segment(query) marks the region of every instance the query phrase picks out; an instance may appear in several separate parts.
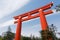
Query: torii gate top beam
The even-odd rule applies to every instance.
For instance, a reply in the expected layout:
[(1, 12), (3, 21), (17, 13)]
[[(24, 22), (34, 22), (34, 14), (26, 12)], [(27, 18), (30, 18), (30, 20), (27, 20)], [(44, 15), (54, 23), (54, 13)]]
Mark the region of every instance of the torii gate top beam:
[[(45, 17), (45, 15), (50, 14), (52, 13), (52, 10), (44, 11), (51, 8), (53, 4), (52, 2), (40, 8), (37, 9), (14, 17), (14, 19), (19, 19), (17, 21), (14, 22), (19, 23), (17, 24), (16, 36), (15, 36), (15, 40), (21, 40), (20, 38), (21, 38), (21, 26), (22, 26), (22, 22), (25, 21), (32, 19), (34, 18), (40, 17), (40, 22), (41, 22), (42, 30), (44, 33), (42, 33), (42, 35), (46, 35), (46, 30), (48, 30), (48, 24)], [(44, 40), (46, 39), (48, 40), (53, 40), (52, 37), (51, 38), (47, 39), (48, 36), (46, 36), (46, 38), (45, 38), (45, 36), (43, 38), (45, 38)], [(35, 15), (35, 14), (37, 14)], [(45, 33), (45, 34), (44, 33)]]
[(18, 19), (19, 16), (23, 17), (28, 16), (29, 13), (31, 15), (39, 12), (39, 9), (43, 9), (43, 11), (47, 9), (50, 9), (53, 4), (52, 2), (44, 6), (34, 10), (20, 15), (13, 17), (16, 19)]
[[(17, 18), (22, 17), (22, 21), (26, 21), (31, 19), (39, 17), (39, 14), (38, 13), (41, 8), (43, 11), (47, 9), (50, 9), (53, 4), (52, 2), (42, 7), (29, 12), (16, 16), (14, 16), (14, 19), (19, 19)], [(45, 12), (45, 15), (53, 13), (52, 12), (52, 10), (47, 10), (49, 11)], [(33, 16), (32, 17), (33, 14), (37, 14)], [(17, 23), (17, 21), (14, 22)], [(25, 17), (26, 17), (26, 18), (25, 19)]]

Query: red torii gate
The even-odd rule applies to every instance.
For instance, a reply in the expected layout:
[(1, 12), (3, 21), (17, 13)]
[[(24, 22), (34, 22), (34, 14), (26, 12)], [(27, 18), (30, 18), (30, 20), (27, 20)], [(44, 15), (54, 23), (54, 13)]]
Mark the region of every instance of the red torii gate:
[[(14, 22), (17, 23), (17, 27), (16, 31), (15, 40), (21, 40), (21, 32), (22, 22), (25, 21), (39, 17), (40, 17), (41, 27), (42, 25), (42, 31), (48, 30), (47, 29), (48, 26), (45, 16), (46, 15), (53, 13), (52, 10), (44, 11), (51, 8), (53, 4), (52, 2), (42, 7), (29, 12), (16, 16), (13, 17), (15, 18), (13, 19), (18, 20)], [(49, 40), (51, 39), (52, 40), (51, 37)], [(35, 14), (37, 15), (34, 15)], [(33, 15), (33, 16), (32, 17), (32, 15)]]

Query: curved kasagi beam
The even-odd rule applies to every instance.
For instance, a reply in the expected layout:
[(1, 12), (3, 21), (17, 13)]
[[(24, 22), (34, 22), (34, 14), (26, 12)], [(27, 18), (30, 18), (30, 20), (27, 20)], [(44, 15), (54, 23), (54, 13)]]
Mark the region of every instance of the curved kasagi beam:
[[(39, 14), (35, 14), (37, 15), (26, 17), (28, 18), (24, 18), (20, 19), (23, 21), (21, 22), (25, 21), (36, 18), (40, 16)], [(49, 11), (44, 12), (44, 15), (47, 15), (53, 13), (53, 11), (51, 10), (47, 10)], [(13, 22), (16, 23), (17, 23), (17, 21)]]
[(50, 3), (42, 7), (29, 12), (16, 16), (14, 16), (14, 19), (18, 19), (20, 17), (18, 16), (24, 17), (28, 16), (30, 13), (30, 15), (35, 14), (39, 12), (39, 9), (42, 9), (43, 11), (51, 8), (53, 4), (53, 2)]

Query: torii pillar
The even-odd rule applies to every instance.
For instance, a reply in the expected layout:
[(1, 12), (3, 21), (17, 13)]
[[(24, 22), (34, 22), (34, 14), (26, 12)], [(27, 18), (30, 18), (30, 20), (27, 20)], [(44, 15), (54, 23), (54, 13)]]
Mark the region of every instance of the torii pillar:
[[(42, 7), (32, 11), (25, 13), (21, 15), (15, 16), (14, 19), (18, 20), (14, 22), (17, 23), (17, 27), (16, 31), (15, 40), (21, 40), (21, 32), (22, 22), (25, 21), (39, 17), (40, 17), (41, 26), (43, 33), (41, 34), (44, 35), (43, 34), (46, 35), (46, 37), (44, 36), (41, 37), (46, 38), (44, 39), (42, 40), (46, 40), (45, 39), (47, 40), (53, 40), (52, 37), (51, 37), (47, 39), (47, 37), (48, 37), (46, 33), (46, 30), (48, 30), (48, 25), (46, 20), (45, 15), (51, 14), (52, 12), (52, 10), (44, 11), (45, 10), (50, 9), (52, 7), (53, 3), (52, 2)], [(34, 14), (35, 14), (37, 15), (31, 16)], [(23, 18), (26, 17), (28, 18)], [(38, 13), (39, 14), (37, 14), (37, 13)]]
[(16, 32), (15, 40), (22, 40), (20, 39), (21, 37), (21, 32), (22, 22), (21, 18), (22, 20), (22, 17), (18, 17), (20, 18), (16, 21), (18, 22)]
[(45, 14), (47, 13), (44, 13), (42, 9), (39, 10), (40, 16), (40, 21), (42, 28), (41, 34), (42, 38), (42, 40), (54, 40), (54, 37), (53, 39), (52, 34), (50, 30), (49, 32), (48, 24), (46, 20)]

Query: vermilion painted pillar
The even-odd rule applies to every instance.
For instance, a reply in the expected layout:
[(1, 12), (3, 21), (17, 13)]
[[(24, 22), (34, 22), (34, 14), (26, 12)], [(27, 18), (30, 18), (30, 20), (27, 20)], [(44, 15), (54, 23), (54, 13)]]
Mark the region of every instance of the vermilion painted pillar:
[(20, 16), (17, 21), (18, 23), (17, 22), (17, 27), (16, 31), (15, 40), (21, 40), (21, 33), (22, 21), (20, 20), (22, 20)]
[(45, 16), (46, 12), (45, 14), (41, 8), (39, 11), (40, 16), (40, 20), (42, 29), (41, 33), (42, 37), (42, 40), (53, 40), (52, 37), (53, 36), (48, 34), (52, 34), (49, 32), (52, 32), (48, 30), (48, 26)]
[(46, 30), (48, 25), (45, 17), (44, 13), (42, 9), (39, 10), (40, 15), (40, 19), (42, 30)]

